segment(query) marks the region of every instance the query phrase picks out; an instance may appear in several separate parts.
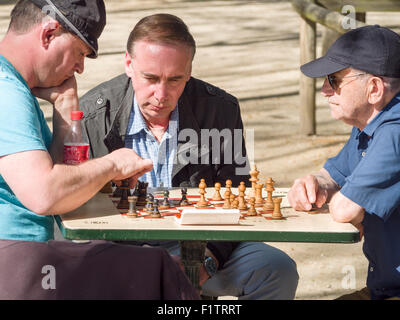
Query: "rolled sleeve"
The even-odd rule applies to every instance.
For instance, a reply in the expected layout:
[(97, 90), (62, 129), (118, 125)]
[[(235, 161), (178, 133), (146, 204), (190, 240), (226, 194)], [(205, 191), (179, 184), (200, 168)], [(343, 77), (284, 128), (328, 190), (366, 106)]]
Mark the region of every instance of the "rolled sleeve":
[(386, 221), (394, 210), (400, 205), (400, 128), (400, 124), (391, 124), (380, 127), (375, 133), (374, 138), (365, 156), (360, 162), (351, 175), (346, 178), (346, 182), (341, 190), (342, 194), (363, 207), (367, 213), (374, 214)]

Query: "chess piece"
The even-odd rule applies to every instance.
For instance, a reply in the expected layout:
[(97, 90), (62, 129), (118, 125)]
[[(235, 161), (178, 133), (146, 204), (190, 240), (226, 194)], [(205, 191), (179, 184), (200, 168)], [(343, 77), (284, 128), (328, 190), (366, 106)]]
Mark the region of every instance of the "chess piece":
[(226, 190), (224, 196), (225, 197), (224, 204), (222, 208), (225, 209), (229, 209), (233, 208), (231, 206), (230, 191), (228, 190)]
[(256, 192), (255, 193), (255, 204), (263, 204), (264, 202), (264, 200), (262, 196), (262, 189), (264, 186), (264, 184), (256, 184), (255, 187)]
[(138, 181), (138, 182), (135, 189), (134, 194), (138, 195), (138, 199), (136, 205), (137, 207), (141, 207), (142, 208), (146, 205), (147, 197), (147, 193), (148, 183), (146, 182)]
[(120, 188), (120, 189), (122, 193), (121, 198), (117, 206), (117, 209), (128, 209), (129, 207), (128, 197), (131, 196), (130, 193), (129, 184), (128, 180), (123, 180), (121, 185)]
[(245, 193), (246, 187), (244, 182), (240, 182), (240, 184), (238, 188), (239, 194), (238, 198), (239, 202), (238, 209), (242, 211), (247, 210), (248, 208), (245, 201)]
[(252, 186), (248, 196), (250, 197), (248, 198), (255, 197), (256, 189), (255, 187), (259, 179), (258, 178), (259, 173), (260, 173), (257, 169), (256, 165), (254, 163), (252, 169), (249, 173), (251, 178), (249, 180), (252, 184)]
[(255, 197), (251, 197), (250, 200), (250, 207), (247, 212), (247, 216), (256, 216), (257, 214), (257, 212), (255, 206)]
[(152, 194), (148, 194), (147, 197), (147, 201), (145, 209), (146, 214), (148, 215), (153, 213), (154, 207), (154, 196)]
[(231, 201), (231, 208), (234, 209), (238, 209), (239, 205), (239, 201), (237, 199), (233, 199), (235, 200)]
[(112, 195), (113, 198), (121, 198), (122, 195), (122, 191), (119, 186), (116, 186), (116, 187)]
[(100, 193), (109, 193), (107, 194), (113, 193), (113, 190), (111, 180), (110, 182), (106, 183), (100, 191)]
[(151, 217), (156, 218), (161, 218), (161, 215), (159, 211), (159, 203), (158, 199), (155, 199), (154, 201), (153, 210), (151, 214)]
[(180, 201), (179, 200), (179, 205), (182, 206), (188, 206), (192, 204), (188, 201), (187, 196), (187, 188), (183, 187), (185, 188), (181, 188), (181, 193), (182, 197)]
[(274, 206), (272, 198), (273, 192), (275, 190), (273, 186), (275, 182), (274, 182), (272, 178), (269, 177), (266, 182), (266, 186), (265, 190), (267, 191), (267, 198), (263, 207), (264, 210), (272, 212), (274, 210)]
[(136, 208), (136, 204), (138, 197), (139, 196), (134, 195), (133, 196), (129, 196), (128, 199), (129, 205), (129, 209), (126, 215), (129, 217), (136, 218), (138, 216), (137, 213)]
[(226, 179), (226, 190), (228, 190), (231, 195), (232, 193), (231, 189), (232, 185), (232, 181), (228, 179), (227, 181)]
[(282, 200), (282, 198), (278, 197), (274, 198), (273, 197), (274, 210), (273, 208), (272, 218), (275, 219), (281, 219), (283, 216), (281, 212), (281, 208), (280, 207)]
[(169, 191), (167, 190), (165, 190), (163, 194), (163, 201), (160, 207), (158, 208), (163, 209), (168, 209), (172, 206), (170, 206), (169, 197)]
[(217, 182), (216, 181), (214, 188), (215, 186), (215, 192), (212, 198), (212, 200), (216, 201), (220, 201), (224, 200), (221, 195), (220, 192), (221, 187), (221, 183)]
[(205, 179), (201, 179), (199, 186), (200, 192), (199, 190), (200, 195), (200, 199), (196, 204), (197, 207), (205, 207), (209, 206), (209, 203), (206, 201), (205, 196), (206, 191), (205, 190), (207, 186), (205, 182)]

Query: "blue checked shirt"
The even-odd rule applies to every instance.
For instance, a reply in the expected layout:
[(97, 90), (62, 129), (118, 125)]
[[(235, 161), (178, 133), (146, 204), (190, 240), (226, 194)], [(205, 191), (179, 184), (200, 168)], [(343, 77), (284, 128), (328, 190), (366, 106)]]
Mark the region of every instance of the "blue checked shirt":
[(179, 115), (177, 106), (171, 114), (168, 129), (164, 134), (161, 142), (159, 143), (148, 128), (144, 119), (140, 111), (135, 96), (125, 139), (125, 147), (133, 149), (140, 157), (151, 159), (153, 162), (153, 170), (144, 174), (140, 179), (141, 181), (148, 182), (150, 188), (161, 187), (172, 187), (172, 170), (177, 147), (178, 123)]

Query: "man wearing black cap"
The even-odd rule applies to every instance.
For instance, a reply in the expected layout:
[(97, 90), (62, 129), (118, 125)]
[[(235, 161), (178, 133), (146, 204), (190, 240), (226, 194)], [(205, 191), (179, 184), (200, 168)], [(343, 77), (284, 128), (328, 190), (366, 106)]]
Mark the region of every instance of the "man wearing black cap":
[(324, 203), (329, 203), (330, 213), (335, 221), (353, 223), (365, 237), (363, 250), (369, 262), (367, 288), (341, 298), (346, 299), (385, 299), (400, 296), (400, 147), (400, 36), (391, 30), (378, 26), (368, 26), (352, 30), (342, 36), (331, 46), (326, 55), (302, 66), (301, 71), (309, 77), (326, 77), (321, 92), (328, 100), (333, 117), (354, 127), (347, 143), (336, 157), (330, 158), (319, 172), (296, 180), (288, 195), (291, 205), (297, 210), (308, 211), (315, 205), (320, 208)]
[[(78, 207), (90, 198), (110, 180), (119, 180), (131, 178), (132, 186), (139, 175), (152, 169), (152, 160), (142, 160), (133, 150), (122, 148), (102, 158), (91, 160), (76, 166), (63, 165), (63, 143), (64, 137), (70, 126), (70, 112), (78, 108), (77, 88), (74, 73), (83, 73), (85, 57), (96, 58), (98, 48), (97, 40), (105, 25), (105, 8), (103, 0), (82, 0), (78, 1), (54, 0), (19, 0), (11, 12), (11, 21), (6, 35), (0, 43), (0, 239), (39, 241), (46, 241), (53, 238), (53, 215), (65, 213)], [(50, 132), (35, 95), (53, 103), (53, 133)]]

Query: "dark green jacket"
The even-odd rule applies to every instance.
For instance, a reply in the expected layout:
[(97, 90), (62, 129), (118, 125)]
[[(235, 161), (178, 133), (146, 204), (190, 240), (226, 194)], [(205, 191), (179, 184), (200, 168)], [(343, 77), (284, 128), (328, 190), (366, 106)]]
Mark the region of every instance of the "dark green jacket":
[[(198, 134), (198, 143), (190, 143), (184, 140), (178, 140), (177, 158), (180, 154), (195, 150), (199, 156), (196, 164), (183, 164), (178, 162), (173, 166), (172, 183), (174, 187), (184, 186), (189, 187), (198, 187), (200, 179), (205, 179), (207, 186), (212, 187), (216, 182), (220, 182), (224, 187), (227, 179), (232, 180), (233, 186), (237, 186), (242, 180), (249, 186), (249, 165), (245, 163), (247, 158), (243, 135), (243, 127), (238, 100), (233, 96), (214, 86), (192, 77), (188, 82), (178, 102), (179, 114), (179, 131), (187, 128), (194, 129)], [(90, 153), (92, 158), (101, 157), (119, 148), (123, 147), (134, 96), (134, 92), (130, 78), (124, 74), (103, 83), (86, 93), (80, 100), (81, 109), (84, 113), (83, 124), (84, 131), (90, 142)], [(233, 147), (232, 158), (224, 159), (225, 152), (224, 141), (218, 142), (220, 146), (219, 163), (214, 165), (211, 157), (216, 155), (204, 146), (208, 144), (201, 141), (201, 129), (215, 129), (219, 130), (228, 129), (231, 133), (225, 145)], [(222, 266), (238, 243), (218, 243), (212, 242), (208, 244)], [(232, 141), (234, 134), (234, 129), (238, 129), (239, 135), (242, 140), (242, 146), (235, 149)], [(245, 167), (245, 175), (236, 175), (236, 168)], [(210, 138), (208, 143), (209, 147), (216, 144)], [(206, 157), (209, 164), (203, 164)]]

